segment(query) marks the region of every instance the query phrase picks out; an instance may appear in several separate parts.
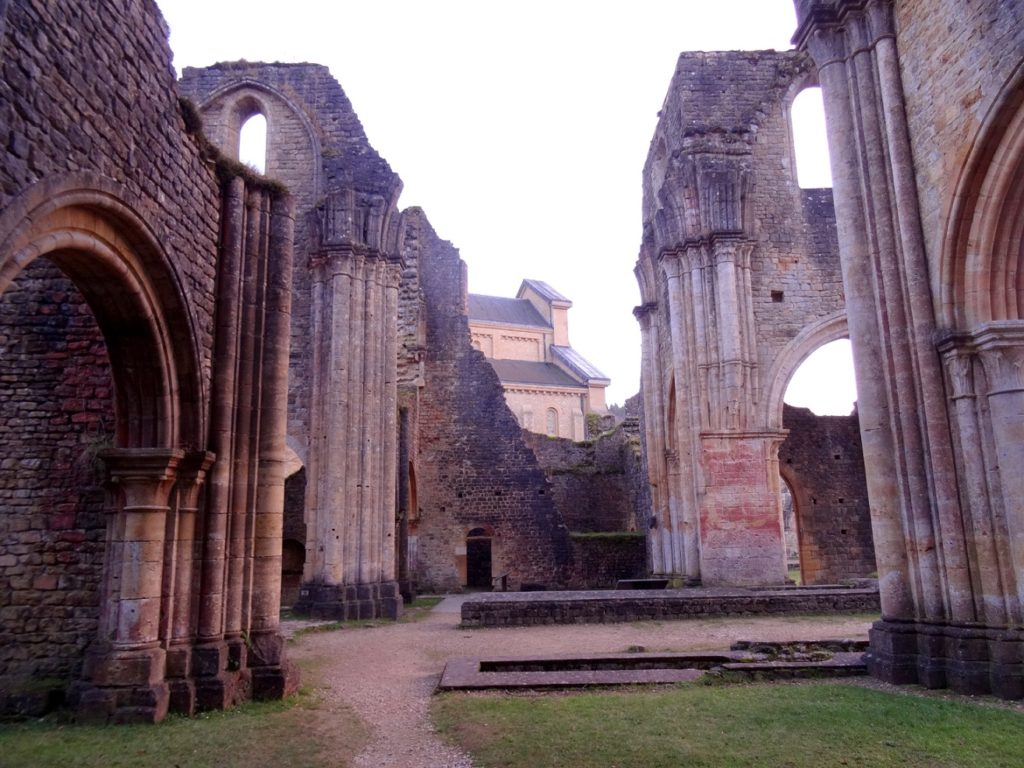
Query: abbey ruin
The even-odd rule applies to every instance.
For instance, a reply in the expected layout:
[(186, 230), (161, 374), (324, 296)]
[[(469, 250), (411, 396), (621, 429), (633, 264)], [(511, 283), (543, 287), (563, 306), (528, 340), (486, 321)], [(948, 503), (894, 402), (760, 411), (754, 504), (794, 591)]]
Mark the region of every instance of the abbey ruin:
[[(350, 102), (326, 68), (311, 64), (227, 63), (174, 75), (165, 24), (152, 0), (0, 1), (0, 350), (0, 690), (34, 679), (55, 679), (83, 717), (138, 722), (287, 694), (298, 684), (278, 631), (281, 600), (311, 615), (332, 618), (396, 617), (415, 589), (605, 587), (624, 577), (656, 572), (692, 584), (783, 584), (786, 574), (781, 484), (792, 488), (804, 577), (819, 584), (878, 571), (883, 615), (872, 631), (871, 670), (885, 680), (1024, 697), (1024, 394), (1021, 311), (1024, 300), (1024, 5), (994, 0), (799, 0), (795, 51), (681, 54), (643, 171), (643, 231), (638, 264), (643, 370), (640, 416), (588, 445), (523, 431), (494, 370), (470, 339), (466, 266), (419, 209), (398, 210), (401, 179), (371, 147)], [(791, 374), (817, 346), (848, 335), (853, 344), (859, 397), (856, 417), (831, 422), (782, 405)], [(834, 190), (801, 190), (795, 180), (788, 110), (797, 93), (820, 84), (828, 114)], [(240, 125), (258, 113), (268, 118), (266, 178), (237, 163)], [(583, 534), (621, 532), (623, 548), (605, 552)]]

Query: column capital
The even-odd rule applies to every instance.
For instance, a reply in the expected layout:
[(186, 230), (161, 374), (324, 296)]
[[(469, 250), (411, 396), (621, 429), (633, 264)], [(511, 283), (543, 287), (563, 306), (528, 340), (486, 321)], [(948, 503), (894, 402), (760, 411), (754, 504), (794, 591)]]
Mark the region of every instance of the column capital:
[(137, 509), (167, 509), (170, 490), (177, 478), (177, 470), (186, 452), (180, 449), (148, 448), (117, 448), (101, 452), (100, 457), (107, 466), (109, 482), (121, 488), (125, 494), (124, 510)]

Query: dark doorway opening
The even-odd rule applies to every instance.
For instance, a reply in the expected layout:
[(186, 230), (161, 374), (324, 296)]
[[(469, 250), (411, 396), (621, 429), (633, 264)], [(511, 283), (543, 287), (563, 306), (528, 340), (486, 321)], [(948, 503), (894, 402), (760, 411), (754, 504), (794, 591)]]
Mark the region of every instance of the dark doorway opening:
[(478, 589), (490, 589), (492, 585), (492, 539), (484, 529), (478, 528), (470, 531), (467, 536), (466, 545), (467, 587)]

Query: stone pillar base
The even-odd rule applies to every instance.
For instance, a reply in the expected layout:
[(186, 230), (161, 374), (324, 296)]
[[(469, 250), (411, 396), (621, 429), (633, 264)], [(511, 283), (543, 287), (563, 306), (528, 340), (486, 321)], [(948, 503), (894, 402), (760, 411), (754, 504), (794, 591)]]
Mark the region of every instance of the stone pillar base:
[(86, 722), (149, 723), (158, 722), (167, 715), (169, 704), (169, 688), (164, 680), (165, 652), (160, 648), (120, 649), (107, 647), (90, 651), (86, 656), (83, 671), (83, 681), (73, 688), (72, 697), (79, 719)]
[(961, 625), (882, 620), (874, 624), (870, 632), (871, 645), (866, 658), (869, 671), (875, 677), (894, 684), (920, 684), (930, 688), (947, 687), (957, 692), (970, 695), (990, 694), (1007, 699), (1024, 699), (1024, 631)]
[(378, 618), (396, 619), (401, 615), (402, 598), (396, 581), (354, 585), (329, 585), (313, 583), (305, 584), (300, 587), (298, 602), (294, 605), (294, 611), (314, 618), (333, 620), (358, 620)]

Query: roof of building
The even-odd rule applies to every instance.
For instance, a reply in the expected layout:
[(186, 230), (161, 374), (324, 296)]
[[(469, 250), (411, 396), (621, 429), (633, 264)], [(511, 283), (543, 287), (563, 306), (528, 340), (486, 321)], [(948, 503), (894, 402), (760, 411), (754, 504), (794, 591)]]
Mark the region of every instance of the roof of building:
[(572, 347), (551, 345), (552, 354), (582, 379), (591, 383), (598, 384), (602, 382), (610, 385), (610, 379), (592, 364), (584, 358)]
[(474, 294), (468, 294), (468, 312), (470, 321), (504, 323), (545, 328), (551, 328), (551, 326), (530, 301), (526, 299), (499, 297)]
[(520, 384), (578, 389), (586, 389), (585, 385), (574, 379), (567, 373), (554, 364), (541, 362), (499, 359), (489, 359), (502, 384)]
[(525, 279), (521, 285), (518, 294), (520, 297), (526, 287), (530, 287), (542, 297), (548, 301), (568, 303), (571, 307), (571, 301), (566, 297), (554, 289), (544, 281), (532, 279)]

